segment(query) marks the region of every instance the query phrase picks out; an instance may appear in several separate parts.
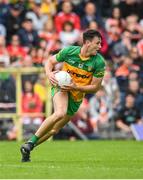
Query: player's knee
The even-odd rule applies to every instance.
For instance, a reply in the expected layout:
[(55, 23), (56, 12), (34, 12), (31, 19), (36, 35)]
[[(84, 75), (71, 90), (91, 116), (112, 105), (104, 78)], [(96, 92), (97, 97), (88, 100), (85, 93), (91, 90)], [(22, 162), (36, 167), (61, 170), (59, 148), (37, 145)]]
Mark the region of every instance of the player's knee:
[(63, 111), (61, 112), (56, 112), (54, 113), (55, 117), (55, 121), (61, 120), (63, 118), (65, 118), (63, 117), (67, 114)]
[(52, 129), (50, 133), (52, 134), (50, 135), (55, 135), (60, 131), (57, 129)]

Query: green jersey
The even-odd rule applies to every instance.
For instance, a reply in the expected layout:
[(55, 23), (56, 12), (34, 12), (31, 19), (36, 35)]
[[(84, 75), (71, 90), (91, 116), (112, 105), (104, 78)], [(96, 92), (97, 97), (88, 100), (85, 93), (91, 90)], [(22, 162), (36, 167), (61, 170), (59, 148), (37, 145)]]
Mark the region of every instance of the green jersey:
[[(104, 76), (105, 68), (105, 62), (103, 57), (98, 53), (95, 55), (91, 56), (88, 58), (83, 58), (80, 54), (81, 47), (77, 46), (69, 46), (69, 47), (62, 49), (56, 56), (57, 61), (62, 62), (64, 62), (62, 71), (67, 71), (71, 76), (73, 80), (77, 85), (81, 86), (85, 86), (90, 84), (93, 76), (97, 78), (101, 78)], [(85, 94), (79, 91), (71, 91), (71, 93), (75, 101), (81, 101), (84, 95)]]

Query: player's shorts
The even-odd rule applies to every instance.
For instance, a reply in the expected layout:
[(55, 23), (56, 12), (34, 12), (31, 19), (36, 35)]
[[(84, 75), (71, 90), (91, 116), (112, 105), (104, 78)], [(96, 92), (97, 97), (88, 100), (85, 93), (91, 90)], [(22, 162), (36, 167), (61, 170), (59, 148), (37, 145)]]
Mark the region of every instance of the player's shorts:
[[(73, 116), (78, 110), (82, 102), (83, 101), (78, 102), (74, 101), (74, 100), (71, 94), (70, 93), (69, 91), (68, 96), (68, 104), (67, 115)], [(60, 91), (60, 88), (56, 87), (52, 87), (51, 90), (51, 94), (53, 98), (55, 94)]]

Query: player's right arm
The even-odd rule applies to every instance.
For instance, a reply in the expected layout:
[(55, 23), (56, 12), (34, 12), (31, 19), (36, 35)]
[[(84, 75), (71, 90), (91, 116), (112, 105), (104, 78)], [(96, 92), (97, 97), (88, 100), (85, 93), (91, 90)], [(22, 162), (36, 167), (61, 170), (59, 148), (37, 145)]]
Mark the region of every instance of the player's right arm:
[(55, 73), (58, 71), (53, 71), (54, 68), (57, 63), (62, 62), (64, 61), (67, 55), (69, 47), (65, 48), (59, 51), (57, 54), (50, 57), (45, 65), (45, 67), (46, 75), (47, 75), (49, 80), (51, 84), (56, 85), (58, 84), (57, 80), (55, 78)]
[(55, 66), (58, 62), (56, 58), (56, 55), (52, 56), (48, 59), (48, 60), (45, 65), (45, 68), (46, 74), (49, 80), (52, 85), (57, 85), (57, 80), (55, 78), (55, 73), (58, 71), (53, 71), (53, 70)]

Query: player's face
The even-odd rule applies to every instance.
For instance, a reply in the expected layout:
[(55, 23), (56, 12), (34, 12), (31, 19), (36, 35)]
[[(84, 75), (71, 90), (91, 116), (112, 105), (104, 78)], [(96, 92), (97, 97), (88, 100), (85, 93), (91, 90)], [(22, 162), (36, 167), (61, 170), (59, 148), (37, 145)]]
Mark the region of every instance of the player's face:
[(94, 37), (93, 40), (88, 42), (88, 51), (90, 55), (96, 55), (97, 51), (99, 51), (101, 48), (101, 38), (97, 37)]

